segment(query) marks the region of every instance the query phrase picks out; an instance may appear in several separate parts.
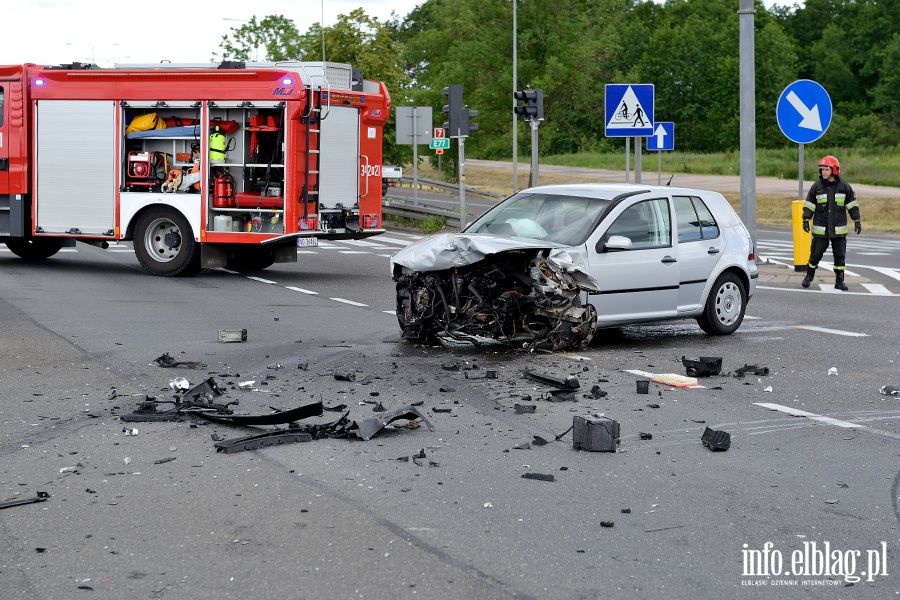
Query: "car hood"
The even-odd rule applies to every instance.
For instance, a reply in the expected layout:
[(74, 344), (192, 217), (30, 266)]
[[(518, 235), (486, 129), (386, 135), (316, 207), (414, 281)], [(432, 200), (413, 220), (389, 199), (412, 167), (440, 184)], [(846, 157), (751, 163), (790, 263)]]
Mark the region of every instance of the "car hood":
[(549, 250), (547, 261), (561, 271), (571, 275), (581, 289), (593, 291), (598, 290), (597, 281), (587, 274), (586, 266), (577, 258), (577, 252), (569, 252), (576, 249), (567, 246), (559, 247), (543, 242), (486, 235), (464, 234), (436, 234), (417, 242), (394, 254), (390, 262), (418, 272), (437, 271), (471, 265), (479, 262), (488, 256), (506, 252), (528, 250)]

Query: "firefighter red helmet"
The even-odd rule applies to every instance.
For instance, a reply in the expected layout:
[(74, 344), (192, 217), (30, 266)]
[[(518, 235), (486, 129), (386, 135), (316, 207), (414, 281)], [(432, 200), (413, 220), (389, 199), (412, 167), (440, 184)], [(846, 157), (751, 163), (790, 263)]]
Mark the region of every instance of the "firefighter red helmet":
[(840, 174), (840, 164), (838, 160), (834, 157), (829, 154), (821, 159), (818, 165), (820, 169), (823, 167), (830, 167), (834, 175)]

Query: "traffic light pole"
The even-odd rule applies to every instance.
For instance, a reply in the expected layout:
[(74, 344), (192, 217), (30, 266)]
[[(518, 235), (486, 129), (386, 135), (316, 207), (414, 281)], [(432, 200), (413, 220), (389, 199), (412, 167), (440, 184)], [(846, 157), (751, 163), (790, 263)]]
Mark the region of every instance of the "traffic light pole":
[(458, 136), (458, 156), (459, 178), (460, 215), (460, 232), (466, 227), (466, 210), (465, 187), (465, 165), (464, 158), (465, 154), (464, 150), (465, 140), (465, 136)]
[(538, 165), (539, 147), (539, 143), (538, 128), (540, 124), (540, 121), (534, 120), (529, 121), (531, 128), (531, 171), (532, 177), (531, 186), (534, 187), (538, 185), (539, 163)]

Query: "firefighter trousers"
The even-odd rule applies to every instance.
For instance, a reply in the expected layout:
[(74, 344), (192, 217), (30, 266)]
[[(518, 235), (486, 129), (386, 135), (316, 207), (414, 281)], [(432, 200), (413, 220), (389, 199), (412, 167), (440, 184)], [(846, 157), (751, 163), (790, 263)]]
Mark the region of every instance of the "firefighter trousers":
[(847, 239), (846, 236), (832, 238), (817, 236), (812, 237), (810, 256), (808, 266), (813, 269), (817, 268), (819, 262), (822, 258), (830, 243), (831, 243), (834, 260), (834, 266), (835, 270), (844, 270), (845, 266), (846, 250)]

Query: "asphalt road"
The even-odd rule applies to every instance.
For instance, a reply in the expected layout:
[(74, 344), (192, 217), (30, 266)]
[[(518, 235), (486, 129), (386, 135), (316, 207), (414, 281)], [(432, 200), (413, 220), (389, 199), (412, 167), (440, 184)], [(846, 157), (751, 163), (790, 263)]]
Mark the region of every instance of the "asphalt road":
[[(28, 498), (47, 491), (48, 501), (0, 510), (0, 586), (6, 599), (107, 598), (720, 598), (799, 597), (884, 598), (898, 595), (900, 399), (879, 393), (881, 385), (900, 387), (896, 296), (870, 292), (854, 279), (852, 293), (799, 289), (796, 283), (773, 281), (759, 290), (738, 333), (726, 338), (707, 338), (692, 321), (608, 330), (584, 353), (531, 354), (504, 347), (423, 347), (399, 341), (386, 257), (416, 237), (412, 232), (394, 231), (364, 242), (333, 242), (301, 254), (299, 264), (276, 265), (251, 277), (213, 270), (188, 279), (160, 279), (143, 274), (131, 253), (82, 246), (35, 265), (0, 251), (0, 314), (8, 326), (0, 350), (0, 499)], [(398, 421), (369, 440), (324, 439), (235, 454), (215, 452), (211, 435), (230, 438), (249, 434), (250, 429), (190, 422), (126, 423), (119, 420), (147, 396), (172, 397), (171, 379), (216, 380), (237, 413), (260, 414), (321, 400), (327, 406), (345, 405), (351, 419), (374, 417), (378, 402), (388, 409), (417, 403), (435, 431)], [(621, 424), (621, 443), (615, 453), (574, 451), (569, 429), (576, 415), (603, 414)], [(639, 373), (684, 374), (681, 357), (722, 356), (723, 375), (701, 380), (702, 388), (680, 389), (652, 382), (649, 396), (635, 393)], [(890, 269), (900, 248), (895, 238), (860, 236), (850, 248), (848, 262)], [(579, 378), (575, 401), (550, 402), (545, 387), (522, 376), (525, 369)], [(714, 453), (699, 442), (706, 426), (731, 433), (731, 449)], [(178, 361), (201, 362), (204, 368), (160, 368), (152, 360), (167, 352)], [(783, 233), (760, 231), (772, 256), (786, 248)], [(245, 343), (218, 343), (219, 329), (248, 329)], [(735, 378), (732, 372), (745, 365), (767, 366), (770, 374)], [(826, 546), (833, 559), (826, 575), (813, 560)], [(356, 370), (354, 382), (335, 380), (334, 370)], [(326, 423), (343, 414), (333, 411), (311, 421)], [(535, 413), (518, 414), (516, 404), (534, 404)], [(553, 481), (522, 478), (528, 473), (553, 476)], [(888, 287), (894, 278), (872, 269)], [(239, 388), (254, 380), (256, 392)], [(594, 384), (607, 394), (593, 398)]]

